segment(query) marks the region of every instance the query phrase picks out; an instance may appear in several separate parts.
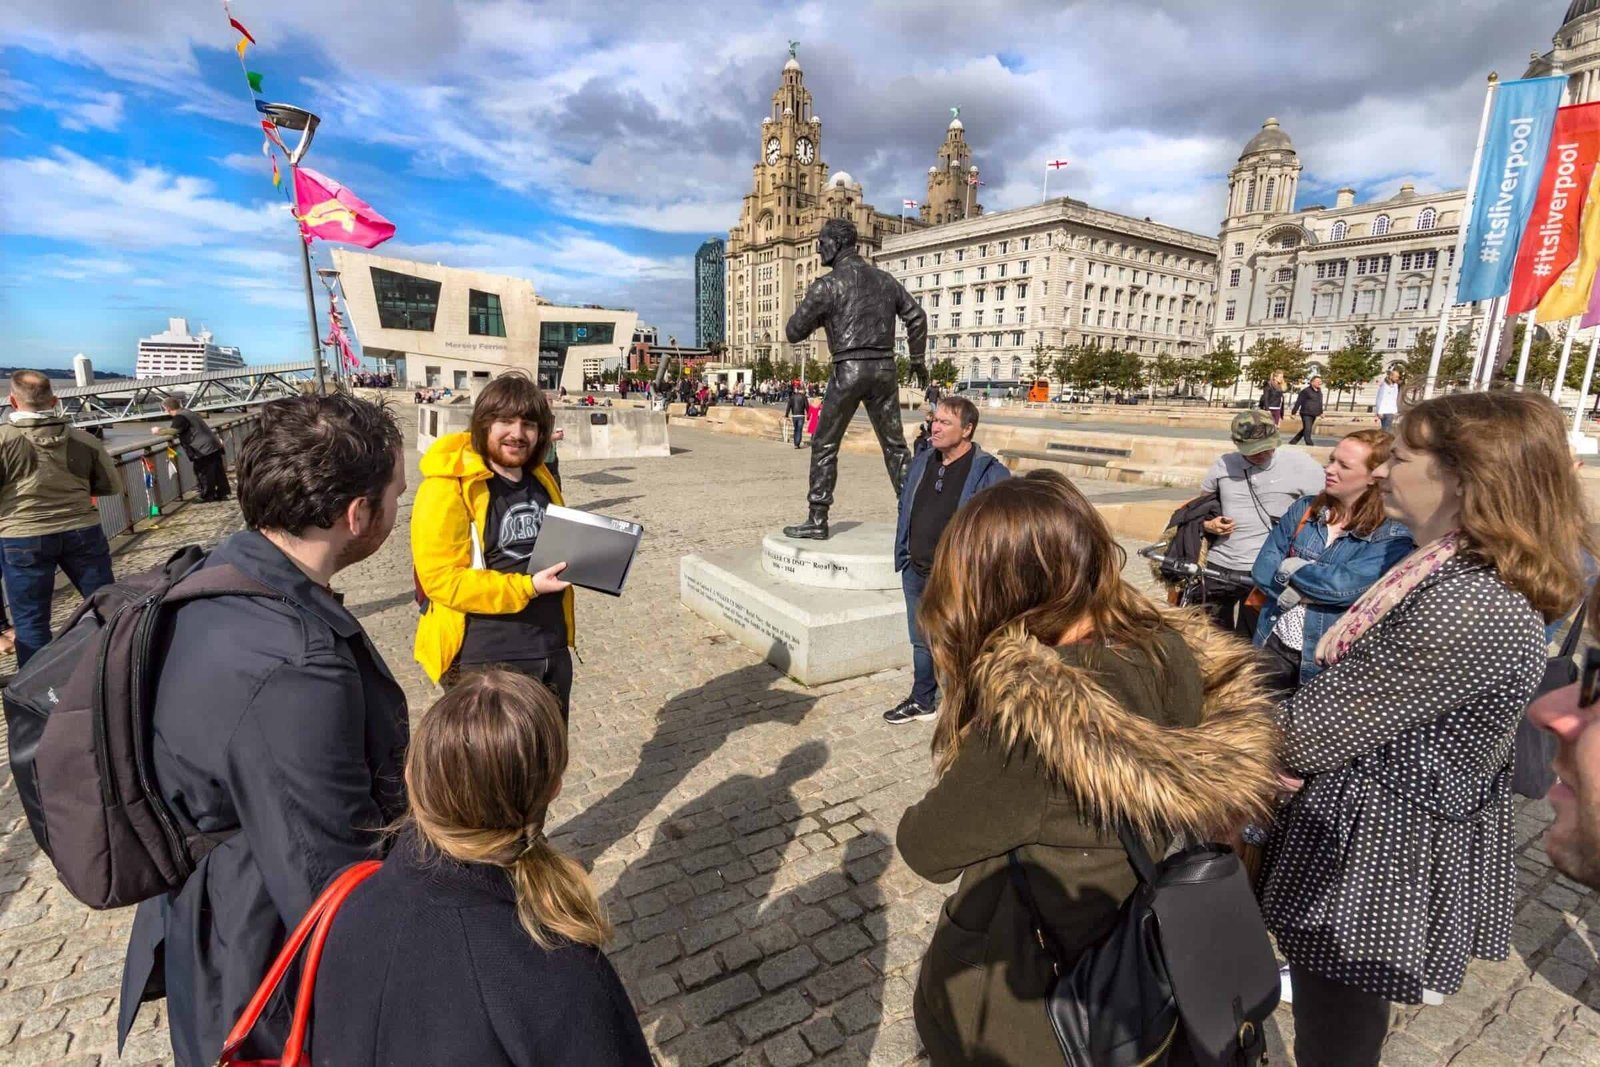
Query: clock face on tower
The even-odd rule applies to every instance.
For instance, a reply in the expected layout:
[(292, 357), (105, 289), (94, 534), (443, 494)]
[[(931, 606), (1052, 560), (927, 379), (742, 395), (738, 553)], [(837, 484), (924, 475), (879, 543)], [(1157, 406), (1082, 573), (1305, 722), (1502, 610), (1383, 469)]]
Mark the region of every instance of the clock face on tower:
[(814, 158), (814, 149), (811, 141), (807, 138), (802, 138), (797, 142), (796, 149), (797, 157), (800, 163), (806, 165), (811, 164)]
[(778, 161), (780, 153), (780, 141), (775, 137), (769, 139), (766, 145), (766, 161), (770, 164), (774, 164)]

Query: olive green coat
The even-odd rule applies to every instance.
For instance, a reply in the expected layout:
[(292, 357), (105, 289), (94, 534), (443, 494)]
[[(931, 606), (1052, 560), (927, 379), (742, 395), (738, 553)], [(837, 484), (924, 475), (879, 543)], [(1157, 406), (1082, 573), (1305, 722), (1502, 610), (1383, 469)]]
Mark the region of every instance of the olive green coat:
[(1007, 851), (1017, 849), (1044, 919), (1065, 951), (1074, 957), (1105, 933), (1136, 882), (1112, 827), (1125, 821), (1159, 851), (1180, 829), (1209, 837), (1264, 811), (1276, 785), (1277, 732), (1256, 676), (1249, 646), (1191, 615), (1172, 612), (1155, 653), (1083, 643), (1049, 648), (1017, 630), (994, 642), (973, 667), (979, 711), (947, 772), (900, 821), (897, 844), (908, 865), (933, 882), (961, 881), (945, 904), (923, 960), (914, 999), (915, 1024), (934, 1064), (1046, 1064), (1062, 1062), (1043, 1002), (1051, 978), (1050, 963), (1034, 942), (1030, 921), (1008, 878)]

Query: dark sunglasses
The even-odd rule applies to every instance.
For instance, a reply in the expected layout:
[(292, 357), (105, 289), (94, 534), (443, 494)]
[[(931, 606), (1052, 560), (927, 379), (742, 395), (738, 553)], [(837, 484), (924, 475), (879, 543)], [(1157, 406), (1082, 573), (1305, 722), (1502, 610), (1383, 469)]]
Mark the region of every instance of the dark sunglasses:
[(1600, 648), (1590, 648), (1585, 653), (1580, 681), (1579, 706), (1585, 708), (1593, 706), (1600, 701)]

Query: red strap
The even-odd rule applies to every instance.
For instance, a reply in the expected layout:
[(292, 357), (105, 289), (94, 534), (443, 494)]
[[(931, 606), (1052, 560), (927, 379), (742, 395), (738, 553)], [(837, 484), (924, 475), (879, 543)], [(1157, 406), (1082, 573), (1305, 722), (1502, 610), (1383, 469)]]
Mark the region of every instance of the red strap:
[(1307, 522), (1314, 508), (1309, 506), (1300, 519), (1290, 540), (1290, 546), (1287, 555), (1292, 558), (1295, 554), (1295, 550), (1294, 546), (1299, 534), (1303, 529)]
[(381, 862), (374, 860), (355, 864), (335, 878), (315, 901), (292, 933), (226, 1039), (217, 1067), (233, 1067), (238, 1050), (253, 1029), (308, 937), (312, 938), (294, 1011), (290, 1034), (280, 1063), (288, 1067), (299, 1064), (304, 1053), (304, 1039), (309, 1020), (317, 968), (332, 918), (352, 890), (381, 867)]

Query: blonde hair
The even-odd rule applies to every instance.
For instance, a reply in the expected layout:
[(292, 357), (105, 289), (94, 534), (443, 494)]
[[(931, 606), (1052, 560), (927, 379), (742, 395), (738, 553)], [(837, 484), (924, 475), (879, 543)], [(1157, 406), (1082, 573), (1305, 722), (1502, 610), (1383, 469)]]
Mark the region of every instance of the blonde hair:
[(558, 793), (568, 757), (564, 726), (556, 698), (546, 687), (525, 676), (501, 669), (466, 675), (425, 713), (410, 743), (404, 774), (411, 808), (402, 825), (413, 825), (425, 843), (454, 861), (502, 867), (514, 885), (518, 918), (535, 943), (548, 950), (563, 940), (600, 947), (611, 938), (611, 926), (582, 866), (554, 850), (543, 833), (548, 807)]
[(960, 744), (971, 730), (986, 727), (991, 710), (981, 704), (971, 668), (992, 643), (1020, 630), (1051, 646), (1070, 628), (1084, 623), (1099, 643), (1142, 648), (1162, 667), (1156, 641), (1165, 624), (1155, 605), (1121, 578), (1125, 555), (1096, 509), (1068, 479), (1052, 471), (1035, 471), (1002, 481), (977, 494), (959, 509), (940, 539), (917, 618), (944, 690), (944, 703), (935, 726), (932, 746), (937, 770), (942, 774), (954, 761)]
[(1287, 388), (1286, 376), (1282, 370), (1274, 370), (1271, 374), (1270, 379), (1272, 383), (1280, 388)]
[(1570, 611), (1584, 592), (1583, 553), (1595, 551), (1587, 530), (1583, 495), (1573, 466), (1563, 416), (1548, 398), (1538, 393), (1496, 391), (1455, 393), (1415, 404), (1398, 425), (1399, 437), (1408, 447), (1431, 453), (1460, 480), (1462, 553), (1493, 566), (1504, 583), (1522, 593), (1548, 623)]

